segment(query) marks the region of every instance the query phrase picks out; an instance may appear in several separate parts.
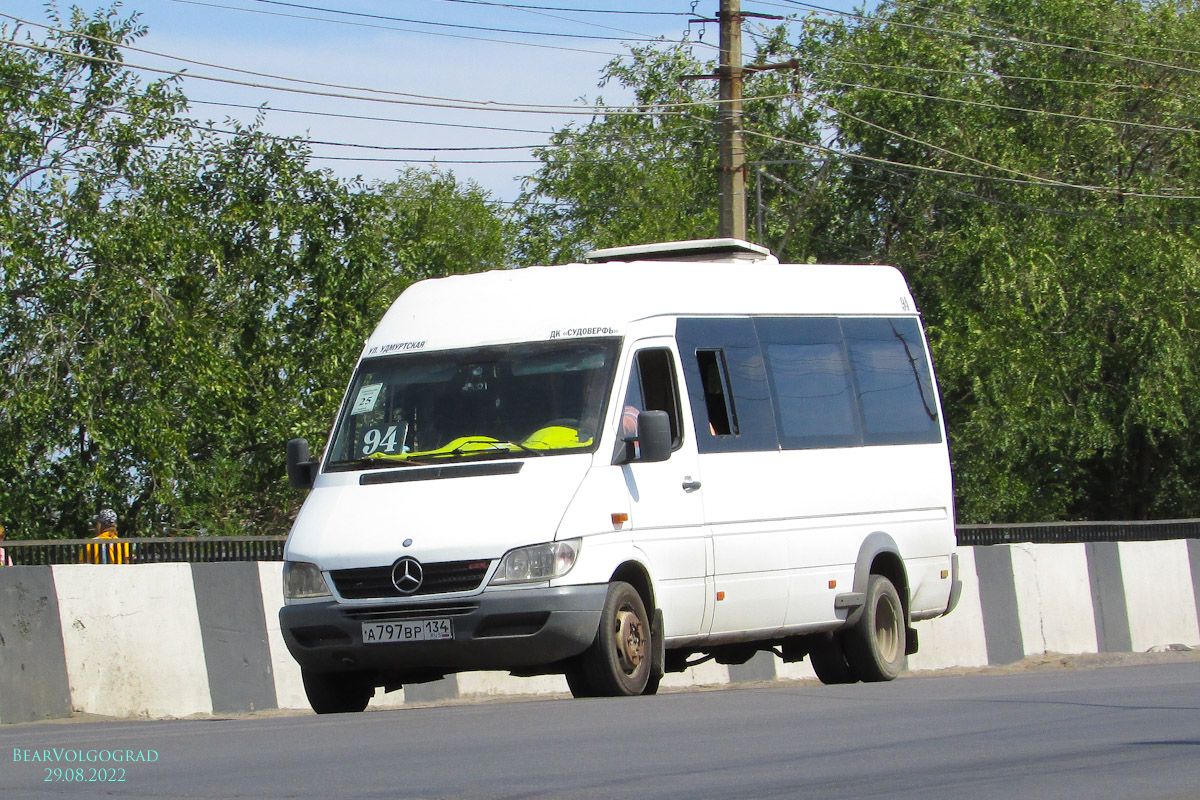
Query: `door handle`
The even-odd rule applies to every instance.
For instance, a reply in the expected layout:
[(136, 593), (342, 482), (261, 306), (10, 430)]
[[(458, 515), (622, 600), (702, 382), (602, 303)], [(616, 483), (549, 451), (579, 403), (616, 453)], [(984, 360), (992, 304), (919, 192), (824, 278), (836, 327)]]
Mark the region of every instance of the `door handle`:
[(697, 480), (693, 480), (690, 476), (686, 476), (682, 484), (683, 490), (689, 492), (697, 490), (701, 487), (701, 482)]

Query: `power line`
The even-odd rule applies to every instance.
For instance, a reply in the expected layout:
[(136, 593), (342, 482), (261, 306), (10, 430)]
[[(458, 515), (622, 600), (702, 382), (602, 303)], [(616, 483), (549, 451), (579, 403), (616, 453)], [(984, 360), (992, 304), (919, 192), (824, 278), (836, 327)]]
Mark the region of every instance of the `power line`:
[[(1134, 217), (1127, 215), (1102, 215), (1053, 207), (1039, 206), (1002, 200), (984, 195), (953, 189), (940, 183), (932, 183), (919, 176), (910, 176), (913, 181), (927, 187), (935, 193), (952, 195), (966, 200), (982, 202), (991, 205), (1056, 216), (1102, 222), (1113, 222), (1121, 224), (1145, 224), (1147, 220), (1144, 216)], [(842, 178), (878, 183), (892, 188), (903, 189), (903, 185), (865, 175), (843, 174)], [(1169, 220), (1155, 220), (1156, 224), (1172, 227), (1196, 225), (1198, 220)], [(884, 172), (895, 172), (885, 167)]]
[(549, 50), (575, 52), (616, 57), (622, 54), (610, 52), (572, 47), (516, 41), (491, 37), (471, 36), (462, 34), (442, 33), (405, 27), (340, 20), (256, 9), (251, 9), (198, 0), (169, 0), (176, 3), (256, 14), (311, 21), (316, 21), (337, 25), (414, 33), (429, 36), (462, 40), (488, 42)]
[[(1169, 96), (1182, 97), (1175, 93), (1155, 87), (1073, 79), (952, 70), (942, 70), (911, 65), (897, 65), (871, 64), (830, 58), (827, 63), (849, 64), (874, 69), (905, 70), (968, 76), (975, 75), (1007, 80), (1013, 80), (1121, 88), (1135, 88), (1152, 91)], [(955, 36), (975, 36), (1005, 43), (1034, 46), (1061, 47), (1051, 43), (1023, 40), (1014, 37), (996, 36), (944, 29), (842, 11), (795, 0), (772, 2), (768, 0), (755, 0), (758, 4), (778, 8), (801, 6), (832, 16), (848, 17), (863, 22), (870, 20), (929, 33), (943, 33)], [(1094, 41), (1101, 44), (1121, 44), (1104, 40), (1090, 40), (1012, 23), (1013, 27), (1026, 29), (1083, 41)], [(1200, 55), (1200, 51), (1160, 47), (1139, 42), (1139, 47), (1184, 55)], [(1142, 63), (1161, 66), (1167, 69), (1189, 72), (1200, 72), (1189, 67), (1166, 63), (1147, 61)], [(1118, 53), (1108, 53), (1088, 49), (1080, 51), (1086, 54), (1106, 56), (1115, 59), (1138, 60)], [(975, 15), (954, 15), (971, 20), (989, 20)], [(915, 3), (905, 4), (921, 8), (928, 8)], [(766, 38), (758, 34), (750, 33), (758, 38)], [(898, 5), (903, 4), (896, 0), (892, 0)], [(996, 22), (1003, 25), (1010, 23)]]
[[(265, 140), (306, 146), (329, 146), (397, 152), (427, 152), (431, 153), (518, 150), (533, 150), (550, 146), (542, 143), (523, 145), (485, 146), (440, 146), (436, 147), (416, 146), (381, 145), (318, 140), (296, 136), (282, 136), (255, 129), (248, 129), (244, 131), (228, 130), (186, 119), (175, 118), (175, 123), (201, 133), (235, 137), (244, 134), (249, 134)], [(432, 163), (463, 165), (484, 165), (539, 164), (543, 162), (535, 158), (521, 159), (445, 159), (323, 155), (309, 150), (305, 156), (312, 160), (348, 162), (421, 164)], [(645, 140), (656, 138), (658, 130), (633, 135), (619, 136), (568, 131), (575, 138), (612, 142)], [(134, 113), (116, 107), (98, 107), (93, 110), (139, 119)], [(174, 150), (172, 145), (142, 143), (140, 147), (153, 150)], [(39, 90), (22, 87), (7, 81), (0, 81), (1, 85), (41, 94)], [(90, 140), (82, 140), (73, 144), (95, 147), (102, 143)], [(596, 163), (599, 159), (573, 158), (570, 163)], [(67, 98), (72, 105), (83, 106), (83, 102)], [(148, 119), (148, 115), (139, 118)]]
[(553, 11), (587, 14), (634, 16), (642, 15), (648, 16), (690, 17), (694, 15), (690, 12), (672, 12), (637, 10), (598, 9), (532, 5), (498, 2), (486, 0), (439, 0), (445, 2), (485, 6), (521, 10), (530, 10)]
[[(392, 25), (358, 22), (227, 5), (199, 0), (169, 0), (177, 3), (226, 10), (373, 29), (397, 31), (450, 38), (490, 42), (618, 57), (622, 54), (570, 47), (545, 45), (494, 38), (441, 33)], [(394, 20), (414, 24), (533, 36), (584, 39), (607, 41), (661, 43), (667, 39), (639, 32), (590, 23), (565, 20), (574, 24), (583, 24), (629, 34), (634, 37), (591, 36), (580, 34), (502, 29), (491, 27), (424, 21), (345, 11), (323, 7), (286, 3), (279, 0), (249, 0), (253, 1), (329, 13), (385, 20)], [(700, 46), (715, 47), (699, 41)]]
[[(1088, 38), (1025, 25), (1008, 20), (999, 20), (974, 14), (969, 15), (938, 9), (918, 3), (899, 0), (892, 0), (896, 7), (909, 7), (975, 22), (991, 23), (1003, 27), (1028, 31), (1049, 36), (1054, 36), (1086, 43), (1120, 47), (1132, 46), (1127, 42)], [(1200, 56), (1200, 51), (1166, 47), (1139, 42), (1135, 45), (1143, 49), (1159, 51), (1170, 54)]]
[(286, 108), (262, 104), (256, 105), (216, 101), (201, 100), (188, 98), (189, 105), (193, 104), (300, 115), (325, 117), (361, 121), (380, 122), (493, 131), (551, 135), (556, 131), (550, 130), (532, 129), (420, 120), (402, 119), (398, 118)]
[(1060, 44), (1021, 39), (1017, 37), (965, 31), (957, 31), (925, 25), (900, 21), (893, 18), (886, 18), (841, 11), (797, 0), (783, 0), (786, 4), (818, 11), (825, 14), (856, 19), (862, 22), (876, 22), (886, 25), (929, 33), (939, 33), (959, 37), (963, 37), (991, 41), (1011, 46), (1024, 46), (1050, 49), (1093, 58), (1100, 56), (1135, 64), (1154, 67), (1191, 74), (1200, 74), (1200, 69), (1099, 50)]
[[(596, 36), (584, 34), (562, 33), (499, 28), (487, 26), (480, 26), (420, 20), (408, 18), (332, 9), (324, 7), (307, 5), (279, 0), (252, 0), (253, 2), (310, 11), (392, 22), (397, 22), (487, 32), (574, 39), (581, 39), (605, 41), (629, 41), (626, 37)], [(633, 40), (650, 42), (659, 40), (654, 37)], [(176, 3), (183, 0), (171, 0)], [(253, 9), (241, 9), (253, 12)]]
[(997, 72), (947, 69), (909, 65), (884, 64), (833, 58), (824, 60), (825, 64), (847, 65), (872, 70), (886, 70), (894, 72), (909, 72), (962, 77), (976, 77), (996, 80), (1054, 84), (1122, 90), (1130, 90), (1135, 89), (1181, 99), (1191, 99), (1191, 95), (1185, 95), (1169, 91), (1161, 88), (1129, 83), (1120, 83), (1040, 76), (1019, 75)]
[[(650, 109), (675, 109), (716, 104), (711, 101), (686, 102), (625, 106), (536, 104), (452, 98), (325, 82), (279, 75), (217, 64), (159, 52), (77, 31), (52, 27), (0, 12), (1, 16), (25, 25), (41, 28), (62, 35), (85, 39), (127, 50), (195, 65), (257, 77), (331, 89), (366, 92), (394, 97), (411, 98), (415, 100), (393, 100), (260, 84), (140, 65), (90, 54), (82, 54), (11, 39), (0, 40), (4, 44), (70, 57), (163, 74), (278, 91), (374, 102), (389, 102), (476, 111), (500, 111), (516, 113), (543, 113), (576, 115), (581, 113), (635, 115)], [(175, 2), (193, 2), (193, 0), (171, 0)]]
[[(1068, 189), (1126, 197), (1172, 200), (1200, 200), (1200, 195), (1161, 194), (1137, 192), (1107, 187), (1083, 185), (1033, 176), (1029, 178), (1011, 178), (983, 175), (921, 164), (907, 163), (845, 150), (841, 150), (821, 144), (798, 141), (747, 129), (747, 135), (782, 144), (813, 150), (827, 154), (905, 170), (973, 179), (1055, 188)], [(986, 163), (948, 151), (944, 152), (981, 163)], [(934, 149), (945, 150), (932, 145), (926, 145)]]
[[(421, 146), (381, 145), (313, 139), (305, 136), (282, 136), (254, 129), (256, 135), (275, 141), (297, 141), (309, 145), (369, 149), (386, 151), (451, 152), (516, 150), (530, 150), (550, 145), (546, 142), (517, 145), (476, 146)], [(628, 135), (596, 134), (592, 132), (574, 131), (568, 128), (556, 132), (521, 129), (491, 128), (497, 130), (539, 133), (549, 136), (566, 134), (576, 139), (611, 142), (636, 142), (655, 138), (661, 132), (654, 130)], [(234, 136), (242, 131), (232, 131), (177, 117), (178, 124), (200, 132)], [(426, 159), (382, 159), (324, 156), (313, 154), (313, 158), (352, 161), (383, 161), (414, 162)], [(45, 96), (46, 90), (37, 87), (25, 86), (0, 79), (0, 84), (19, 91)], [(149, 115), (139, 116), (122, 108), (105, 106), (92, 109), (137, 119), (149, 119)], [(232, 106), (264, 112), (270, 107), (223, 103), (214, 103), (220, 106)], [(533, 160), (516, 161), (484, 161), (460, 163), (539, 163)], [(69, 92), (84, 90), (64, 83), (60, 88)], [(85, 106), (84, 102), (67, 97), (66, 101), (76, 106)], [(457, 127), (450, 123), (425, 123), (413, 123)], [(697, 124), (689, 124), (675, 129), (702, 127)], [(714, 124), (708, 120), (696, 120), (708, 127)], [(404, 123), (414, 121), (377, 118)]]
[(814, 81), (830, 85), (875, 91), (881, 93), (927, 100), (932, 100), (986, 108), (994, 110), (1019, 112), (1028, 114), (1055, 117), (1078, 121), (1134, 127), (1163, 132), (1198, 134), (1199, 129), (1107, 118), (1101, 118), (1033, 108), (1006, 105), (946, 96), (933, 95), (849, 82), (838, 81), (813, 75), (811, 77)]
[[(490, 197), (490, 193), (469, 180), (463, 187), (466, 191), (478, 193), (472, 198), (460, 194), (438, 197), (439, 202), (449, 201), (461, 203), (478, 202), (485, 205), (517, 207), (524, 206), (552, 208), (569, 207), (569, 203), (529, 200), (503, 200)], [(107, 172), (95, 169), (88, 169), (67, 165), (56, 165), (45, 169), (74, 175), (122, 182), (128, 188), (132, 188), (126, 180), (127, 176), (113, 172)], [(193, 186), (197, 182), (195, 178), (181, 179), (171, 177), (155, 176), (160, 180), (178, 186)]]
[[(426, 96), (387, 90), (365, 88), (360, 91), (376, 92), (394, 97), (375, 97), (292, 87), (271, 85), (135, 64), (126, 61), (106, 58), (89, 54), (82, 54), (36, 44), (3, 40), (3, 44), (95, 63), (103, 63), (124, 68), (141, 70), (179, 78), (188, 78), (232, 85), (298, 94), (381, 103), (476, 111), (565, 115), (572, 116), (580, 114), (609, 115), (640, 115), (647, 112), (639, 107), (572, 106), (499, 103), (488, 101), (456, 100), (452, 98), (430, 98)], [(329, 85), (314, 81), (286, 77), (264, 76), (311, 85)], [(243, 73), (262, 74), (219, 65), (214, 68)], [(197, 63), (185, 58), (164, 56), (188, 63)], [(658, 115), (684, 112), (657, 111)], [(704, 105), (698, 103), (674, 105)], [(402, 99), (398, 98), (428, 98), (424, 99)]]
[[(641, 33), (622, 28), (560, 15), (549, 11), (565, 11), (566, 9), (547, 8), (542, 9), (526, 6), (519, 6), (496, 3), (474, 3), (478, 5), (489, 5), (565, 22), (572, 24), (641, 36), (646, 35)], [(660, 16), (683, 16), (683, 12), (641, 12), (645, 14)], [(619, 14), (622, 12), (607, 12), (599, 10), (582, 10), (586, 12)], [(578, 9), (569, 9), (573, 12), (578, 12)]]

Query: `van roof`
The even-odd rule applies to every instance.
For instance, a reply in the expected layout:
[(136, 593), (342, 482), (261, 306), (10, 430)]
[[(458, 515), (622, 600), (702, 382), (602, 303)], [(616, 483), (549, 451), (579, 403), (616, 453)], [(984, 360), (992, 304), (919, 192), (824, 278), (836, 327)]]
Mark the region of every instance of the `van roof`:
[(732, 263), (641, 260), (531, 267), (458, 275), (421, 281), (410, 286), (396, 300), (368, 340), (363, 355), (370, 356), (404, 351), (449, 349), (489, 344), (624, 334), (634, 322), (655, 317), (810, 314), (916, 315), (916, 307), (903, 276), (893, 267), (877, 265), (781, 265), (774, 259)]

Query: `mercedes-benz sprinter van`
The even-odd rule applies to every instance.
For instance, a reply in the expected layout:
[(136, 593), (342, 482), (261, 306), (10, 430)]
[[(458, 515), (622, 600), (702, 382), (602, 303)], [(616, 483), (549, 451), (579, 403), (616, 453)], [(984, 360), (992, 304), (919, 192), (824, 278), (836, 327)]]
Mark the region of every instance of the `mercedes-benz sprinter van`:
[(362, 711), (378, 687), (388, 690), (466, 670), (507, 670), (518, 675), (564, 673), (575, 696), (649, 694), (664, 676), (711, 656), (723, 663), (743, 663), (761, 649), (773, 649), (789, 661), (807, 658), (825, 683), (892, 679), (918, 644), (911, 623), (950, 612), (959, 595), (950, 464), (936, 385), (918, 311), (902, 274), (886, 266), (782, 265), (762, 247), (730, 239), (593, 251), (590, 263), (504, 270), (421, 281), (404, 290), (367, 340), (322, 457), (313, 461), (303, 439), (288, 443), (288, 473), (293, 486), (311, 489), (288, 537), (281, 628), (316, 712)]

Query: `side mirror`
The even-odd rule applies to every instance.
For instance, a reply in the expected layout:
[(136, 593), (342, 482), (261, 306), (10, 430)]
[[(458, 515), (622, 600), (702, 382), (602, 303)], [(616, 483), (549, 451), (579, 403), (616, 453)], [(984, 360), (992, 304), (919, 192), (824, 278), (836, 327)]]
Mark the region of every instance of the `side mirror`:
[(295, 489), (312, 489), (317, 469), (317, 463), (311, 460), (308, 440), (301, 438), (288, 440), (286, 459), (287, 473), (290, 486)]
[(670, 456), (672, 448), (672, 440), (669, 415), (666, 411), (645, 411), (638, 415), (637, 425), (640, 454), (637, 460), (643, 462), (659, 462), (667, 460)]

